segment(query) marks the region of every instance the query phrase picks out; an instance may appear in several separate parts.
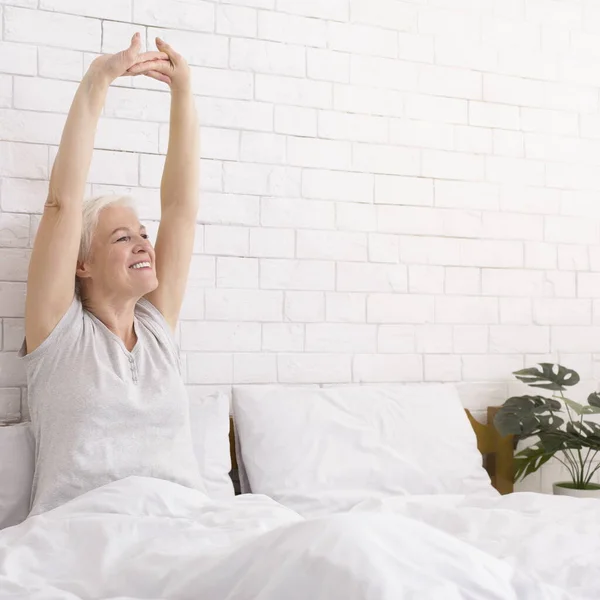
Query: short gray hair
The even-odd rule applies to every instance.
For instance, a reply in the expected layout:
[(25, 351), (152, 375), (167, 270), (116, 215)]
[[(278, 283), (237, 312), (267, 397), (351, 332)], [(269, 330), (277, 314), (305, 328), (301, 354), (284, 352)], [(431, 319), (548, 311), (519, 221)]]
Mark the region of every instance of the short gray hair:
[(131, 196), (108, 195), (104, 195), (85, 200), (82, 209), (82, 225), (81, 236), (78, 260), (83, 261), (89, 258), (93, 235), (97, 225), (100, 213), (106, 208), (110, 206), (124, 206), (132, 209), (137, 214), (135, 202)]

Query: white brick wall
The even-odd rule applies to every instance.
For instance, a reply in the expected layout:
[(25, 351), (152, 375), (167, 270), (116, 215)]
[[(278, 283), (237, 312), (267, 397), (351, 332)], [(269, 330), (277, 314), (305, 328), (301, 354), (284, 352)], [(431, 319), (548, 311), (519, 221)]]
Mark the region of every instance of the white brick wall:
[[(202, 200), (192, 269), (179, 332), (190, 387), (269, 382), (313, 384), (412, 381), (456, 381), (465, 404), (476, 409), (501, 402), (513, 388), (511, 371), (550, 356), (576, 367), (589, 381), (600, 372), (600, 221), (599, 12), (593, 2), (356, 0), (242, 0), (182, 2), (171, 0), (110, 0), (103, 3), (68, 0), (0, 0), (0, 420), (27, 414), (23, 367), (15, 358), (22, 335), (27, 263), (67, 110), (83, 71), (97, 53), (117, 51), (137, 29), (150, 49), (157, 34), (173, 44), (192, 64), (196, 99), (202, 123)], [(142, 78), (122, 78), (110, 91), (99, 127), (87, 193), (131, 193), (139, 199), (141, 215), (154, 236), (158, 225), (160, 176), (168, 139), (169, 95), (164, 86)]]

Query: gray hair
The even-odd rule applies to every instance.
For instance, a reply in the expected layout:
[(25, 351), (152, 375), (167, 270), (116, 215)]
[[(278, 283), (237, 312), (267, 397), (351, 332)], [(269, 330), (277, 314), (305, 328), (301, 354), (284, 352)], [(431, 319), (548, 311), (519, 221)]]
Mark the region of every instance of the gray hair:
[[(106, 208), (110, 206), (124, 206), (130, 208), (137, 214), (135, 202), (131, 196), (105, 195), (88, 199), (83, 202), (82, 213), (82, 226), (78, 260), (80, 262), (89, 259), (93, 235), (97, 225), (100, 213)], [(76, 277), (75, 280), (75, 292), (77, 296), (81, 298), (81, 281)]]
[(78, 260), (83, 261), (89, 258), (93, 235), (97, 225), (100, 213), (106, 208), (110, 206), (124, 206), (132, 209), (137, 214), (135, 202), (131, 196), (106, 195), (84, 200), (82, 211), (82, 228)]

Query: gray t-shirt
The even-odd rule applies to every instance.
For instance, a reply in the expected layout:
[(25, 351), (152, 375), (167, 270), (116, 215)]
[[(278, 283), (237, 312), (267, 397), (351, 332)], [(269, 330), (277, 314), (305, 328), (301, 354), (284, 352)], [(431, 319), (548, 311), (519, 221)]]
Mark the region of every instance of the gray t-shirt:
[(135, 306), (134, 326), (138, 341), (130, 353), (121, 340), (75, 298), (67, 312), (47, 339), (30, 354), (25, 355), (25, 343), (20, 353), (26, 363), (28, 383), (28, 399), (36, 445), (36, 462), (32, 493), (30, 517), (52, 509), (79, 495), (113, 481), (134, 475), (164, 479), (204, 491), (192, 444), (188, 400), (182, 377), (178, 350), (168, 325), (160, 312), (148, 300), (142, 299)]

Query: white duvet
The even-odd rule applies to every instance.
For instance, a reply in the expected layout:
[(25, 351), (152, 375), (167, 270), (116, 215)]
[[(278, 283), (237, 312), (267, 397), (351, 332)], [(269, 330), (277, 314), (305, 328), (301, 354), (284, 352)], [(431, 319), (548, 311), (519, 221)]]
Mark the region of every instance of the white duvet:
[[(20, 598), (35, 600), (115, 599), (288, 600), (478, 600), (565, 600), (569, 598), (600, 598), (600, 559), (600, 512), (589, 502), (570, 503), (566, 498), (549, 508), (539, 497), (511, 500), (484, 499), (485, 508), (461, 498), (417, 498), (364, 504), (351, 513), (306, 519), (263, 496), (243, 496), (225, 501), (213, 502), (199, 492), (157, 479), (132, 477), (92, 491), (56, 509), (0, 532), (0, 599)], [(538, 531), (536, 523), (548, 525), (548, 532)]]

